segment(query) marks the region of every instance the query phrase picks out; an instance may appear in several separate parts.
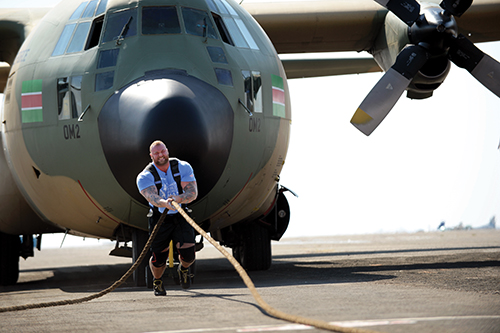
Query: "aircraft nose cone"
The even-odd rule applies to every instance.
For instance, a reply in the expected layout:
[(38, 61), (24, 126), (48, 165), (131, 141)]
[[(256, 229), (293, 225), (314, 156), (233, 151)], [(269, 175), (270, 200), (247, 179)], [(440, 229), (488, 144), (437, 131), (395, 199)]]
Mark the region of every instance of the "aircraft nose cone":
[(199, 190), (198, 198), (201, 198), (209, 192), (219, 179), (227, 162), (232, 142), (233, 132), (233, 111), (225, 96), (216, 88), (194, 77), (175, 72), (171, 74), (152, 75), (141, 78), (118, 91), (106, 102), (101, 111), (98, 120), (101, 143), (109, 166), (117, 181), (130, 196), (141, 202), (146, 202), (136, 187), (136, 177), (151, 160), (149, 154), (149, 145), (156, 140), (162, 140), (169, 149), (170, 155), (189, 162), (193, 167)]

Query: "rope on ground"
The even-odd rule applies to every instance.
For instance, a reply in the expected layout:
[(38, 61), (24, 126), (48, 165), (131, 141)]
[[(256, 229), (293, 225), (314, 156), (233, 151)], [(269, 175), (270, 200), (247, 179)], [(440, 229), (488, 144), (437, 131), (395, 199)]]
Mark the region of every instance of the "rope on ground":
[(103, 296), (109, 293), (115, 289), (128, 279), (132, 273), (136, 270), (146, 255), (151, 244), (159, 229), (159, 227), (163, 222), (168, 211), (167, 208), (161, 216), (158, 222), (154, 228), (140, 255), (133, 265), (129, 269), (121, 278), (109, 287), (105, 289), (98, 293), (93, 294), (85, 297), (69, 300), (65, 300), (50, 302), (12, 306), (8, 307), (0, 308), (0, 313), (5, 312), (18, 311), (30, 309), (52, 307), (56, 306), (76, 304), (86, 302)]
[[(182, 209), (178, 203), (172, 202), (173, 206), (177, 209), (189, 224), (201, 235), (206, 239), (224, 255), (234, 267), (258, 304), (269, 315), (289, 322), (311, 326), (321, 329), (343, 333), (378, 333), (370, 330), (343, 327), (331, 324), (327, 322), (289, 314), (283, 312), (275, 309), (266, 303), (257, 291), (252, 281), (246, 272), (236, 259), (221, 246), (190, 218), (188, 214)], [(38, 308), (42, 308), (82, 303), (101, 297), (112, 291), (122, 284), (138, 267), (146, 255), (151, 244), (159, 229), (159, 227), (163, 222), (168, 210), (165, 210), (152, 232), (139, 257), (136, 261), (122, 277), (112, 285), (98, 293), (88, 296), (76, 299), (15, 306), (0, 308), (0, 313), (4, 312), (17, 311)]]
[(172, 202), (173, 206), (177, 209), (189, 224), (201, 235), (206, 239), (224, 255), (234, 267), (258, 304), (265, 312), (272, 316), (289, 322), (311, 326), (321, 329), (344, 333), (377, 333), (374, 331), (362, 329), (351, 328), (334, 325), (324, 321), (307, 318), (295, 315), (288, 314), (275, 309), (265, 302), (257, 291), (255, 286), (250, 278), (238, 261), (221, 246), (200, 227), (189, 216), (176, 202)]

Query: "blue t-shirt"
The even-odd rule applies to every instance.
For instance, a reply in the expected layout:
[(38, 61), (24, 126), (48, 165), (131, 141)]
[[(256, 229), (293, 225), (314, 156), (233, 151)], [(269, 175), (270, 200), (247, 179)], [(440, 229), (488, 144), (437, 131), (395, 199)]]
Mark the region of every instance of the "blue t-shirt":
[[(166, 200), (172, 195), (178, 195), (178, 188), (174, 178), (172, 174), (171, 167), (169, 167), (166, 173), (157, 168), (155, 164), (155, 166), (162, 182), (162, 186), (159, 194), (161, 198)], [(156, 191), (156, 186), (154, 182), (154, 177), (152, 173), (146, 169), (138, 175), (136, 181), (139, 192), (149, 187), (154, 186)], [(193, 170), (190, 164), (184, 161), (179, 160), (178, 165), (179, 172), (181, 177), (181, 182), (191, 182), (196, 180), (194, 175)], [(157, 207), (161, 213), (167, 208), (164, 207)], [(167, 213), (172, 214), (178, 212), (171, 210)], [(152, 203), (148, 204), (153, 207)]]

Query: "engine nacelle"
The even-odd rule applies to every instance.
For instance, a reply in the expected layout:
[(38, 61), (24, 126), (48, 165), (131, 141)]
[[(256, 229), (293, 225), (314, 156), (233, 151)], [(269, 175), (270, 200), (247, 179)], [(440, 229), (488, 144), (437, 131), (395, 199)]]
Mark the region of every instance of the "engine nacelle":
[(434, 90), (438, 88), (448, 75), (451, 66), (450, 62), (446, 56), (443, 56), (429, 59), (425, 65), (412, 80), (407, 90), (407, 97), (413, 99), (424, 99), (432, 96)]
[[(407, 90), (407, 97), (413, 99), (424, 99), (432, 96), (434, 90), (438, 88), (447, 76), (451, 66), (446, 54), (447, 50), (444, 46), (442, 39), (436, 31), (436, 38), (424, 39), (432, 31), (436, 30), (435, 23), (438, 19), (442, 10), (440, 7), (433, 5), (422, 6), (422, 13), (426, 19), (418, 25), (415, 24), (410, 28), (390, 11), (386, 16), (384, 25), (379, 34), (372, 49), (369, 51), (382, 69), (386, 72), (395, 62), (397, 57), (402, 49), (409, 44), (416, 44), (423, 43), (431, 56), (427, 61), (425, 65), (412, 80)], [(451, 19), (447, 22), (445, 27), (450, 28), (454, 31), (458, 29), (454, 19)]]

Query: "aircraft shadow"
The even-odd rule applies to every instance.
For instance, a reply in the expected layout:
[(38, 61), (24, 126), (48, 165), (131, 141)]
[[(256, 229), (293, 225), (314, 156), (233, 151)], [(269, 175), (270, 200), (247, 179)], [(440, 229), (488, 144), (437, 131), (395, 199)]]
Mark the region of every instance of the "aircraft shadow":
[[(397, 278), (396, 271), (456, 269), (469, 268), (496, 267), (500, 266), (500, 260), (487, 260), (483, 261), (469, 260), (465, 257), (461, 260), (444, 256), (433, 257), (425, 262), (411, 262), (401, 256), (387, 257), (352, 258), (359, 255), (409, 253), (423, 251), (459, 250), (457, 248), (449, 249), (378, 251), (361, 251), (357, 252), (300, 254), (282, 255), (273, 256), (273, 263), (270, 270), (264, 271), (253, 271), (249, 274), (257, 288), (280, 286), (370, 282)], [(132, 264), (113, 264), (111, 265), (100, 265), (65, 267), (29, 270), (21, 270), (21, 274), (29, 274), (36, 277), (27, 281), (19, 283), (13, 286), (0, 286), (0, 292), (29, 291), (57, 288), (70, 293), (80, 293), (97, 292), (108, 287), (123, 276)], [(225, 258), (215, 258), (197, 260), (195, 279), (191, 290), (244, 288), (244, 284), (236, 271)], [(131, 276), (126, 282), (112, 292), (126, 292), (135, 287)], [(174, 287), (173, 277), (166, 271), (163, 279), (166, 287), (170, 289)], [(480, 247), (475, 249), (497, 249), (500, 247)], [(342, 260), (336, 256), (349, 256), (349, 260)], [(137, 286), (138, 291), (146, 288)]]
[[(4, 292), (19, 291), (31, 291), (35, 289), (41, 290), (46, 289), (59, 288), (66, 292), (78, 292), (99, 291), (108, 287), (121, 278), (127, 271), (132, 264), (111, 264), (107, 265), (73, 266), (67, 267), (20, 270), (20, 275), (25, 274), (29, 276), (28, 280), (19, 282), (15, 285), (9, 286), (0, 286), (0, 293)], [(120, 287), (133, 285), (132, 276)]]
[[(500, 267), (500, 260), (493, 260), (477, 261), (457, 260), (455, 257), (449, 261), (445, 260), (438, 262), (401, 262), (392, 258), (383, 258), (379, 260), (370, 259), (350, 260), (346, 262), (327, 260), (303, 261), (281, 261), (275, 260), (269, 271), (248, 272), (256, 287), (260, 288), (282, 286), (326, 284), (372, 282), (397, 278), (398, 276), (395, 272), (428, 271), (438, 271), (447, 269), (456, 270), (471, 268)], [(196, 289), (217, 288), (217, 276), (223, 272), (225, 277), (233, 276), (238, 277), (224, 283), (226, 288), (241, 287), (243, 283), (231, 266), (224, 270), (210, 271), (210, 268), (200, 267), (200, 273), (197, 277)], [(391, 263), (391, 261), (398, 261), (397, 263)]]

